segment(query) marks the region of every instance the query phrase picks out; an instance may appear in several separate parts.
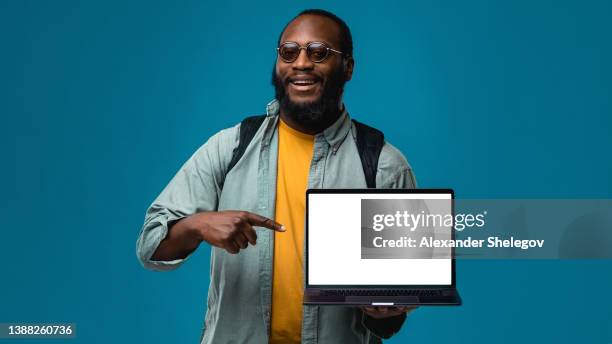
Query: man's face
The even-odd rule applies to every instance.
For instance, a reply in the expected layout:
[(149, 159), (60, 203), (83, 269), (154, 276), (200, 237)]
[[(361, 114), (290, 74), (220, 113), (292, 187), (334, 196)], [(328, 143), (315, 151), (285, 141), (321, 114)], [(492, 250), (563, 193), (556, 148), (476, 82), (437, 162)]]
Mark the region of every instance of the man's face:
[[(324, 122), (331, 113), (337, 113), (340, 100), (345, 82), (351, 77), (352, 69), (352, 61), (345, 61), (340, 54), (330, 52), (329, 56), (323, 61), (318, 63), (312, 62), (308, 57), (305, 50), (301, 50), (297, 59), (292, 62), (285, 62), (278, 55), (276, 62), (272, 80), (275, 87), (276, 97), (287, 114), (303, 125), (316, 125)], [(341, 50), (339, 39), (340, 30), (336, 23), (325, 17), (313, 15), (302, 15), (289, 24), (281, 37), (280, 44), (287, 42), (295, 42), (302, 46), (306, 46), (311, 42), (322, 42), (332, 49)]]

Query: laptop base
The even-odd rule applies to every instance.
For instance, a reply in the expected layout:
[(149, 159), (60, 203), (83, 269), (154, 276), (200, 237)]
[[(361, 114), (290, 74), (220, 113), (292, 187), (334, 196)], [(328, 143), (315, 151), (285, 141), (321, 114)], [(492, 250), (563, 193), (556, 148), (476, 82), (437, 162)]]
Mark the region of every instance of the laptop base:
[(362, 290), (342, 290), (344, 295), (330, 295), (326, 289), (305, 289), (303, 305), (339, 305), (362, 306), (398, 306), (409, 305), (416, 306), (433, 305), (456, 306), (461, 305), (462, 301), (456, 289), (440, 289), (438, 295), (427, 295), (429, 290), (407, 290), (407, 294), (414, 294), (412, 295), (384, 295), (384, 290), (381, 290), (381, 294), (377, 295), (360, 295)]

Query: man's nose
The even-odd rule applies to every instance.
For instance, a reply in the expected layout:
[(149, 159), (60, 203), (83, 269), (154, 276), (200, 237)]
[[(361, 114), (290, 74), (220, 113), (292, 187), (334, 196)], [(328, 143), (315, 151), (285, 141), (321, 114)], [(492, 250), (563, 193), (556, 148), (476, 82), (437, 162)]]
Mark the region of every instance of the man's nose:
[(308, 58), (306, 49), (301, 49), (297, 58), (293, 63), (292, 68), (300, 70), (304, 70), (313, 69), (314, 65), (314, 63)]

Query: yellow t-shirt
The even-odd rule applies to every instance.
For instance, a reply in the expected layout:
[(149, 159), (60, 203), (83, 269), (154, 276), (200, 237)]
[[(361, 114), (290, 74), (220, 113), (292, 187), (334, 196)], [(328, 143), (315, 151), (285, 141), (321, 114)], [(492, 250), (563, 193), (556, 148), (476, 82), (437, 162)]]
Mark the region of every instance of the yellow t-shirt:
[(275, 220), (285, 226), (286, 232), (275, 232), (274, 249), (272, 304), (270, 343), (300, 343), (301, 337), (303, 290), (303, 253), (304, 235), (305, 193), (307, 188), (309, 171), (314, 147), (314, 136), (302, 133), (290, 127), (281, 120), (279, 124), (279, 140)]

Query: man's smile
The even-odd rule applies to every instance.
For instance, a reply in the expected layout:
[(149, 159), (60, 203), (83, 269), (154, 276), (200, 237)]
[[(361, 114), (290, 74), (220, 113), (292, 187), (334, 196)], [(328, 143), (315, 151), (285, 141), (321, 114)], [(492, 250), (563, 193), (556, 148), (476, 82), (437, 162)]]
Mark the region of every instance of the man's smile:
[(320, 86), (320, 78), (313, 75), (297, 75), (289, 78), (289, 88), (297, 92), (302, 93), (310, 93), (314, 91)]

